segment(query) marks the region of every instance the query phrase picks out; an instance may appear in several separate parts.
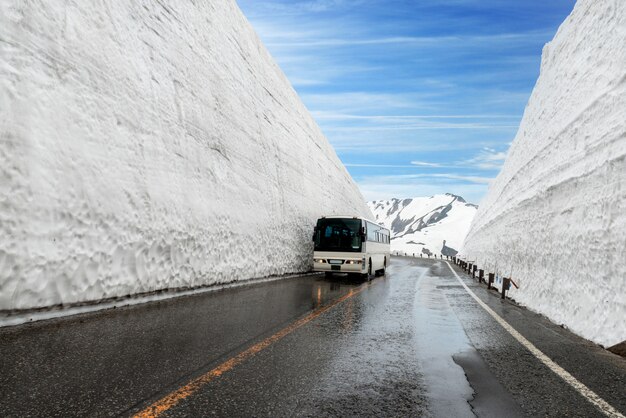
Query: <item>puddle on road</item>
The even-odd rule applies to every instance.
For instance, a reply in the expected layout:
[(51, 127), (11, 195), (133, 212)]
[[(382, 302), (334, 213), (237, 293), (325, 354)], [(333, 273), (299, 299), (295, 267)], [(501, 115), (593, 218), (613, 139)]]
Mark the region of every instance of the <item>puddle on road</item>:
[(462, 353), (454, 355), (454, 362), (463, 368), (468, 380), (475, 391), (475, 395), (471, 403), (473, 410), (477, 416), (484, 418), (496, 417), (519, 418), (524, 417), (522, 410), (512, 397), (489, 371), (484, 361), (476, 350), (473, 348)]
[(428, 389), (428, 397), (430, 401), (431, 411), (434, 416), (474, 417), (469, 401), (473, 400), (473, 390), (468, 382), (464, 371), (453, 359), (453, 355), (472, 349), (471, 345), (461, 325), (447, 301), (445, 296), (437, 286), (442, 279), (428, 275), (430, 269), (424, 269), (415, 285), (415, 299), (413, 307), (416, 343), (416, 347), (421, 364), (424, 380)]
[(323, 364), (323, 371), (313, 387), (308, 389), (306, 399), (298, 399), (298, 409), (281, 414), (287, 416), (335, 417), (386, 416), (428, 416), (420, 371), (415, 357), (411, 307), (413, 303), (413, 279), (394, 280), (386, 277), (379, 277), (358, 297), (347, 300), (337, 309), (320, 318), (316, 341), (324, 341), (326, 351), (333, 352), (328, 362)]

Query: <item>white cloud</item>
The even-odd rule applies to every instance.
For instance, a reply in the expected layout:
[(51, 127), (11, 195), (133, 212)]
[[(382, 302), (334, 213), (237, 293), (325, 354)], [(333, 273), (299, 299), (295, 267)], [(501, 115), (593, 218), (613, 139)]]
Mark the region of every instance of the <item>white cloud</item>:
[(490, 184), (493, 179), (492, 177), (472, 176), (465, 175), (445, 174), (433, 174), (430, 176), (435, 177), (444, 178), (463, 181), (471, 183), (480, 184)]
[(240, 0), (237, 2), (241, 5), (246, 5), (250, 15), (255, 16), (266, 15), (274, 17), (279, 16), (283, 16), (304, 15), (312, 13), (320, 13), (338, 9), (357, 6), (365, 2), (365, 0), (314, 0), (296, 1), (296, 0), (284, 2), (276, 1)]
[(456, 124), (448, 123), (426, 123), (422, 124), (415, 124), (392, 126), (360, 126), (356, 127), (352, 126), (328, 127), (324, 130), (336, 132), (349, 132), (372, 131), (402, 131), (425, 130), (454, 129), (479, 130), (517, 129), (518, 125), (479, 124), (481, 123), (460, 123)]
[(472, 158), (461, 162), (460, 165), (466, 166), (483, 170), (500, 170), (507, 156), (507, 152), (503, 151), (498, 152), (494, 149), (485, 147), (479, 154)]
[(383, 176), (379, 177), (371, 177), (356, 181), (365, 199), (369, 201), (394, 198), (405, 198), (424, 197), (448, 192), (461, 196), (469, 202), (478, 204), (487, 192), (488, 188), (487, 184), (480, 184), (457, 182), (450, 181), (445, 184), (438, 182), (430, 182), (425, 179), (411, 181), (404, 178), (389, 178), (389, 176)]
[(381, 37), (368, 37), (354, 38), (346, 37), (344, 32), (335, 30), (331, 32), (320, 32), (318, 36), (284, 37), (273, 37), (268, 43), (268, 48), (281, 47), (308, 48), (374, 45), (383, 45), (422, 46), (437, 46), (443, 44), (451, 45), (457, 48), (462, 46), (469, 47), (491, 43), (505, 44), (516, 43), (526, 44), (532, 38), (546, 39), (548, 32), (538, 31), (515, 33), (505, 33), (489, 35), (470, 36), (403, 36)]
[(390, 164), (371, 164), (349, 163), (345, 163), (347, 164), (343, 164), (347, 167), (353, 167), (374, 168), (416, 168), (416, 167), (412, 165)]
[(473, 176), (469, 175), (463, 175), (452, 173), (420, 173), (416, 174), (404, 174), (392, 175), (370, 176), (364, 177), (363, 180), (370, 181), (373, 179), (380, 182), (385, 182), (391, 184), (400, 182), (404, 182), (412, 180), (417, 180), (421, 182), (428, 180), (432, 183), (441, 183), (439, 184), (452, 183), (447, 180), (456, 180), (456, 182), (461, 181), (465, 183), (482, 184), (488, 184), (494, 179), (491, 177)]
[(437, 163), (432, 163), (420, 161), (411, 161), (411, 163), (413, 166), (424, 167), (431, 167), (435, 168), (442, 167), (442, 165)]
[(432, 115), (427, 114), (421, 115), (365, 115), (347, 114), (324, 111), (311, 111), (316, 120), (336, 120), (340, 121), (351, 120), (360, 120), (392, 122), (395, 123), (405, 121), (412, 121), (424, 119), (509, 119), (518, 120), (520, 115), (502, 115), (498, 114), (468, 115), (457, 115), (453, 114), (449, 115)]
[(415, 94), (409, 95), (386, 93), (373, 93), (361, 91), (357, 92), (345, 92), (321, 94), (302, 94), (303, 101), (316, 113), (321, 110), (325, 115), (334, 114), (346, 114), (345, 111), (359, 112), (378, 111), (381, 109), (412, 109), (421, 102), (427, 100), (429, 96)]

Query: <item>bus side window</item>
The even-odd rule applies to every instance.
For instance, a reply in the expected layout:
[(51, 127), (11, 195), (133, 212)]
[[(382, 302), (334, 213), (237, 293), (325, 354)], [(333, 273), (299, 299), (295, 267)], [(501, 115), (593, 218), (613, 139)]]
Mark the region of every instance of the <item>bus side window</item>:
[(376, 233), (374, 229), (375, 227), (375, 225), (368, 222), (367, 233), (367, 241), (376, 241)]

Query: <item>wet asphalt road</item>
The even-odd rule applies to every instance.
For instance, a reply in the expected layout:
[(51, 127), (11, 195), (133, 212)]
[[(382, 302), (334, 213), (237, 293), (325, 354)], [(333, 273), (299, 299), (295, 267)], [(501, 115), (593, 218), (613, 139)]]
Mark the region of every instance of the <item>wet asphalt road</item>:
[[(0, 329), (0, 416), (130, 416), (164, 398), (172, 400), (161, 416), (420, 416), (451, 417), (579, 416), (588, 417), (605, 415), (540, 362), (479, 306), (461, 285), (444, 261), (395, 257), (386, 276), (364, 283), (351, 281), (344, 277), (307, 276), (234, 288), (100, 312)], [(626, 360), (581, 339), (542, 317), (501, 299), (458, 271), (467, 286), (533, 344), (616, 409), (626, 415)], [(201, 382), (181, 392), (195, 378)]]

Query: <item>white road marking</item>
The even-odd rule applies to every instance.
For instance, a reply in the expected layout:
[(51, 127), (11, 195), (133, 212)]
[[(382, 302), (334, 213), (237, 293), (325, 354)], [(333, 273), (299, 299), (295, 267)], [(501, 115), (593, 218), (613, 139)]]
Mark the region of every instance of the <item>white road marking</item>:
[(448, 261), (445, 262), (461, 284), (474, 300), (484, 309), (510, 334), (527, 349), (538, 359), (578, 392), (607, 416), (618, 418), (626, 418), (626, 417), (619, 412), (590, 389), (553, 361), (536, 347), (516, 330), (480, 299), (469, 288), (452, 268)]

